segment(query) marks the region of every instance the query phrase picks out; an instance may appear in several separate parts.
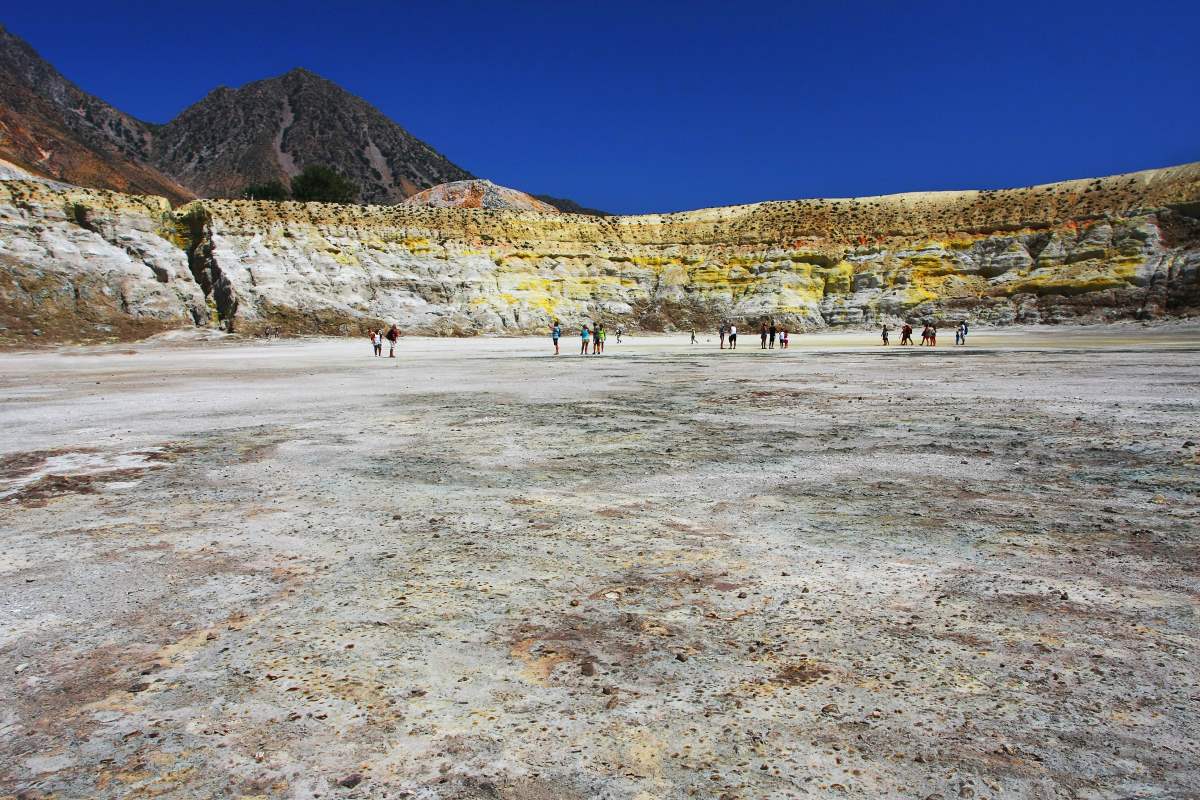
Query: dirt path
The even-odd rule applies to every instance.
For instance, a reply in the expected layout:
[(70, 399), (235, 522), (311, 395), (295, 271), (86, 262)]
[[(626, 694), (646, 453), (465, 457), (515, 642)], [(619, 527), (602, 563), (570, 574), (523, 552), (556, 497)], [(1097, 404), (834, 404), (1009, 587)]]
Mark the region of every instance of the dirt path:
[(370, 358), (368, 343), (322, 340), (246, 345), (139, 345), (0, 357), (0, 676), (0, 797), (412, 797), (416, 798), (1189, 797), (1200, 783), (1197, 543), (1200, 536), (1200, 334), (1181, 327), (975, 332), (970, 348), (863, 348), (867, 335), (794, 338), (792, 351), (761, 353), (748, 335), (736, 355), (680, 338), (632, 339), (599, 358), (547, 357), (548, 342), (523, 340), (404, 340), (398, 361)]

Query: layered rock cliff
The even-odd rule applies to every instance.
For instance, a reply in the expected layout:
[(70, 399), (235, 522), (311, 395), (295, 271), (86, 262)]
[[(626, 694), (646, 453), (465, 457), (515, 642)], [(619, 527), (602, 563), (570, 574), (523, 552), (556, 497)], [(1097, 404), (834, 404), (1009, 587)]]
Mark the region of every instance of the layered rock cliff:
[(86, 333), (137, 333), (177, 325), (220, 323), (235, 330), (347, 334), (393, 319), (410, 333), (538, 332), (556, 317), (569, 326), (598, 317), (636, 329), (705, 326), (725, 317), (751, 324), (766, 316), (797, 329), (884, 321), (969, 318), (982, 323), (1097, 321), (1189, 314), (1200, 308), (1200, 163), (1112, 177), (1001, 191), (925, 193), (854, 199), (773, 202), (672, 214), (604, 218), (505, 210), (205, 200), (172, 211), (160, 200), (18, 182), (0, 183), (0, 313), (12, 339), (49, 314), (65, 329)]

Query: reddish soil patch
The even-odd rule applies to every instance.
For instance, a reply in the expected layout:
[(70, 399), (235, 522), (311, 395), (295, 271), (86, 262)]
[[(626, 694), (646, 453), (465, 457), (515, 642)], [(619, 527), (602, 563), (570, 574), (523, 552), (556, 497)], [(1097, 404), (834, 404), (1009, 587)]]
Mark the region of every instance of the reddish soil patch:
[(772, 680), (773, 683), (790, 686), (804, 686), (814, 683), (831, 672), (828, 668), (820, 664), (807, 660), (803, 660), (792, 664), (786, 665), (779, 669)]

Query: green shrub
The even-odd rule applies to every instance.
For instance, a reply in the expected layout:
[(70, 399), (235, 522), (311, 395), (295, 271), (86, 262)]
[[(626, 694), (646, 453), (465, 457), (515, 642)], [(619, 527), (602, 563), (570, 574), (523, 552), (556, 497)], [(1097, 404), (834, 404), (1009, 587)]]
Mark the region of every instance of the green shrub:
[(303, 202), (317, 202), (350, 203), (355, 201), (359, 193), (356, 185), (332, 169), (322, 166), (314, 165), (305, 168), (301, 173), (292, 179), (291, 184), (293, 199)]

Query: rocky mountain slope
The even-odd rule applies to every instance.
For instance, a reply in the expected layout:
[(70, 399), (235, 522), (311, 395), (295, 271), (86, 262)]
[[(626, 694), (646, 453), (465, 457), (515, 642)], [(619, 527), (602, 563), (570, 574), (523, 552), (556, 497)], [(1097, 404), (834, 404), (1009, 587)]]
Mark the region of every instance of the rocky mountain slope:
[(278, 180), (285, 184), (306, 165), (323, 165), (335, 169), (361, 188), (360, 201), (384, 204), (395, 203), (429, 186), (473, 177), (366, 102), (306, 69), (296, 69), (278, 77), (257, 81), (236, 89), (219, 88), (166, 124), (154, 137), (154, 164), (206, 197), (233, 197), (248, 184)]
[(1185, 315), (1200, 311), (1200, 163), (1166, 169), (1002, 191), (925, 193), (854, 199), (774, 202), (672, 214), (602, 218), (526, 211), (410, 206), (356, 206), (216, 200), (196, 201), (172, 212), (162, 199), (54, 187), (20, 180), (0, 184), (0, 336), (23, 342), (36, 327), (45, 337), (133, 336), (177, 326), (214, 325), (250, 333), (270, 327), (289, 332), (348, 334), (393, 319), (410, 333), (542, 332), (554, 317), (571, 327), (595, 318), (645, 330), (711, 324), (724, 317), (752, 325), (768, 316), (794, 329), (913, 320), (971, 320), (986, 324), (1114, 320)]
[(475, 179), (442, 184), (420, 192), (405, 200), (403, 205), (449, 208), (465, 208), (534, 211), (545, 213), (558, 213), (559, 209), (530, 195), (511, 188), (500, 186), (486, 180)]
[(556, 208), (560, 211), (567, 213), (588, 215), (595, 216), (612, 216), (609, 212), (594, 208), (584, 206), (572, 200), (565, 198), (560, 198), (545, 194), (534, 194), (533, 197)]
[[(237, 88), (220, 87), (163, 126), (148, 124), (122, 112), (71, 83), (28, 44), (0, 26), (0, 157), (36, 174), (80, 186), (165, 196), (177, 204), (198, 197), (235, 197), (248, 185), (278, 180), (285, 185), (307, 165), (321, 165), (336, 169), (360, 187), (361, 202), (392, 204), (435, 185), (474, 177), (363, 100), (304, 68)], [(598, 213), (565, 199), (542, 198), (562, 210)]]
[(0, 157), (39, 175), (78, 185), (101, 187), (125, 192), (163, 195), (179, 203), (193, 198), (197, 195), (151, 165), (153, 137), (150, 127), (76, 87), (36, 53), (32, 47), (0, 26), (0, 147)]

